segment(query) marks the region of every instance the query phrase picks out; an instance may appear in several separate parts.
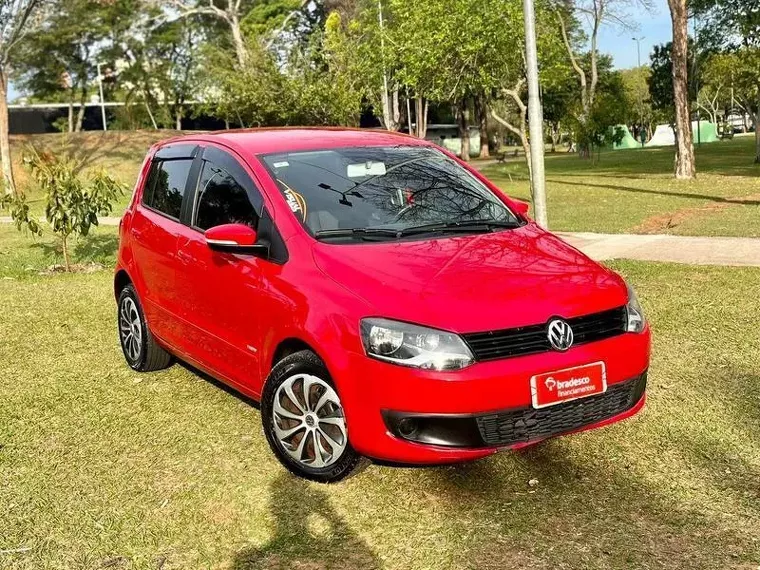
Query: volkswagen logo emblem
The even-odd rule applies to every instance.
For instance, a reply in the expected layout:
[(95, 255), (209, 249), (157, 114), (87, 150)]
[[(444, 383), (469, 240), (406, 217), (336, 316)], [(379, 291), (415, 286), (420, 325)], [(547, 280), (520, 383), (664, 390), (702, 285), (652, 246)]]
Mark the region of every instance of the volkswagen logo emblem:
[(550, 321), (547, 327), (547, 336), (550, 344), (556, 351), (566, 351), (572, 346), (574, 338), (572, 329), (566, 321), (557, 318)]

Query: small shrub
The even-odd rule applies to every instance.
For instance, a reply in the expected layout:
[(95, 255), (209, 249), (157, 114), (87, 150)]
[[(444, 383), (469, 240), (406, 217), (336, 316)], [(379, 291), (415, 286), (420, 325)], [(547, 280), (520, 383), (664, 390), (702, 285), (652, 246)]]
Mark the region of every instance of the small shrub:
[[(71, 236), (86, 236), (93, 225), (98, 226), (98, 216), (105, 216), (111, 214), (113, 201), (125, 191), (124, 185), (102, 170), (95, 171), (87, 180), (81, 176), (82, 164), (65, 153), (57, 154), (42, 152), (30, 146), (25, 153), (23, 161), (40, 190), (44, 192), (45, 217), (53, 232), (61, 240), (65, 267), (68, 272), (71, 268), (68, 241)], [(5, 195), (2, 206), (10, 210), (11, 216), (19, 230), (27, 229), (37, 235), (42, 235), (42, 229), (35, 218), (31, 216), (29, 207), (23, 194)]]

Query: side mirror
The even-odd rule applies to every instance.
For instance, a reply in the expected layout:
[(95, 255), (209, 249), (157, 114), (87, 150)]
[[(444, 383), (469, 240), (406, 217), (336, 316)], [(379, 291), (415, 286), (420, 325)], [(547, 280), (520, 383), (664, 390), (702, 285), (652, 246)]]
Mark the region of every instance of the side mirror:
[(515, 212), (522, 216), (527, 218), (529, 216), (530, 204), (531, 203), (520, 200), (512, 199), (512, 207)]
[(206, 242), (209, 248), (216, 251), (231, 253), (246, 254), (256, 254), (260, 255), (268, 253), (269, 245), (263, 242), (257, 242), (258, 238), (256, 230), (244, 224), (226, 224), (209, 228), (205, 233)]

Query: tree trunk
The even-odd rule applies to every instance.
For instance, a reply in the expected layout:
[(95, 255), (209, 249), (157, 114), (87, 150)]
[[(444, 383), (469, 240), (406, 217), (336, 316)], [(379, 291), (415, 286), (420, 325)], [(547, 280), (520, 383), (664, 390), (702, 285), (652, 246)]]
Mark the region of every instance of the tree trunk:
[(490, 154), (488, 140), (487, 117), (488, 112), (485, 97), (480, 96), (475, 99), (475, 106), (476, 118), (478, 122), (480, 139), (480, 152), (479, 157), (482, 159), (489, 158)]
[(83, 86), (81, 90), (80, 97), (80, 105), (78, 110), (75, 128), (75, 132), (82, 132), (83, 121), (85, 112), (85, 107), (87, 96), (87, 87)]
[(410, 136), (414, 134), (413, 132), (412, 121), (411, 104), (409, 96), (407, 92), (406, 102), (407, 118), (407, 125), (408, 133)]
[(556, 152), (556, 148), (559, 142), (561, 129), (561, 125), (560, 121), (555, 122), (557, 123), (552, 123), (550, 128), (551, 140), (551, 152), (554, 153)]
[(10, 149), (9, 130), (9, 117), (7, 95), (8, 75), (4, 69), (0, 71), (0, 161), (2, 164), (3, 178), (6, 194), (11, 194), (16, 193), (16, 189), (13, 174)]
[(469, 111), (467, 99), (463, 99), (459, 102), (457, 111), (458, 127), (458, 133), (461, 141), (460, 158), (465, 161), (470, 161), (470, 155), (469, 122)]
[(149, 104), (148, 94), (146, 90), (143, 93), (144, 100), (144, 104), (154, 129), (158, 131), (158, 126)]
[(176, 108), (175, 112), (176, 122), (176, 130), (181, 132), (182, 128), (182, 120), (183, 114), (181, 105), (177, 105)]
[(525, 156), (528, 171), (529, 175), (529, 179), (531, 183), (531, 196), (533, 199), (533, 178), (532, 173), (531, 150), (530, 143), (527, 134), (524, 129), (522, 129), (519, 136), (520, 136), (521, 145), (522, 145)]
[(418, 138), (424, 139), (426, 135), (427, 127), (428, 101), (422, 97), (419, 96), (415, 98), (416, 131), (415, 133)]
[(73, 101), (73, 97), (69, 100), (68, 111), (68, 132), (70, 133), (74, 132), (74, 118)]
[(687, 22), (688, 24), (687, 0), (668, 0), (671, 14), (673, 39), (671, 55), (675, 110), (675, 128), (676, 142), (675, 175), (677, 179), (694, 179), (696, 174), (689, 107), (688, 82), (687, 72), (688, 64), (687, 46), (688, 38)]
[(760, 164), (760, 84), (756, 85), (757, 95), (757, 102), (756, 100), (757, 108), (755, 114), (755, 140), (756, 150), (755, 163)]
[(246, 63), (248, 53), (242, 33), (239, 20), (235, 14), (228, 21), (230, 26), (239, 66), (243, 68)]
[(389, 131), (398, 131), (401, 115), (399, 105), (399, 93), (398, 88), (394, 88), (392, 92), (387, 91), (387, 77), (384, 81), (384, 85), (381, 96), (382, 114), (382, 123), (384, 128)]
[(68, 236), (62, 236), (62, 249), (64, 260), (64, 264), (66, 272), (70, 272), (70, 263), (67, 239)]

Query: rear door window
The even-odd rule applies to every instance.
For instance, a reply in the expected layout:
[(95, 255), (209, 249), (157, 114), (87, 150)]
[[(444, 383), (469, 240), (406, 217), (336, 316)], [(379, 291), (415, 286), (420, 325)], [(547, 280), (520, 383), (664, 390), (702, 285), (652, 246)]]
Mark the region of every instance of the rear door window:
[(179, 220), (180, 216), (183, 198), (189, 173), (193, 160), (187, 159), (160, 160), (154, 161), (146, 186), (146, 190), (142, 202), (147, 206), (174, 219)]

